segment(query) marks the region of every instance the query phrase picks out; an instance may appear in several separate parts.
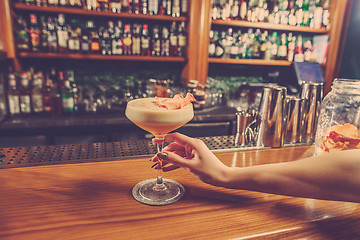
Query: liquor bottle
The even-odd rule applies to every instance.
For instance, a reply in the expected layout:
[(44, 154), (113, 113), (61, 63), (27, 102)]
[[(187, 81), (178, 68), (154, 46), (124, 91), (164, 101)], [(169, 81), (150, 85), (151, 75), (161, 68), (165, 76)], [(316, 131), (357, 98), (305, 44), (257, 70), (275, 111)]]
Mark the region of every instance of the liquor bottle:
[(169, 16), (173, 15), (172, 14), (171, 10), (172, 12), (172, 0), (165, 0), (166, 2), (166, 13), (165, 14)]
[(7, 93), (8, 103), (8, 107), (9, 115), (11, 116), (15, 116), (20, 114), (20, 103), (19, 92), (17, 88), (17, 84), (15, 76), (12, 72), (8, 76), (8, 89)]
[(166, 9), (166, 0), (159, 0), (159, 13), (157, 14), (161, 15), (165, 15)]
[(121, 11), (122, 5), (120, 1), (122, 0), (110, 0), (110, 8), (113, 13), (121, 13)]
[(23, 17), (20, 14), (19, 17), (17, 19), (16, 30), (15, 34), (15, 38), (16, 46), (19, 51), (29, 51), (30, 49), (30, 40), (28, 31), (27, 24)]
[(186, 51), (187, 37), (185, 25), (185, 22), (181, 22), (179, 25), (178, 30), (178, 56), (181, 57), (185, 57), (186, 55)]
[(70, 5), (70, 7), (77, 8), (82, 8), (83, 6), (82, 0), (68, 0), (68, 5)]
[(301, 25), (304, 26), (309, 26), (310, 22), (310, 12), (309, 8), (310, 4), (310, 0), (304, 0), (303, 5), (303, 19)]
[(115, 28), (115, 32), (113, 37), (112, 40), (112, 54), (115, 55), (123, 55), (123, 51), (122, 36), (122, 24), (121, 20), (118, 20), (118, 24)]
[(90, 53), (95, 54), (99, 54), (101, 49), (101, 44), (99, 36), (100, 35), (96, 32), (91, 32), (90, 45)]
[(180, 0), (173, 0), (172, 7), (171, 11), (172, 17), (180, 17), (181, 13), (180, 6)]
[(48, 5), (51, 6), (58, 6), (59, 4), (59, 0), (48, 0)]
[(48, 40), (49, 36), (49, 32), (47, 28), (47, 23), (44, 15), (40, 17), (41, 31), (41, 35), (40, 48), (41, 52), (48, 52), (49, 50), (49, 44)]
[(159, 12), (159, 0), (149, 0), (148, 3), (148, 11), (150, 15), (157, 15)]
[(161, 42), (161, 56), (169, 56), (170, 54), (170, 46), (169, 31), (167, 27), (165, 26), (162, 27)]
[[(233, 32), (233, 37), (230, 47), (230, 58), (235, 59), (239, 59), (239, 44), (238, 40), (239, 36), (239, 32), (235, 32), (234, 34)], [(241, 32), (240, 33), (241, 35)]]
[(140, 0), (140, 13), (145, 15), (146, 14), (148, 13), (148, 4), (147, 0)]
[(170, 46), (169, 55), (172, 56), (178, 56), (178, 51), (177, 53), (178, 47), (178, 39), (176, 31), (176, 23), (177, 22), (173, 21), (170, 27), (170, 37), (169, 35), (170, 42)]
[(277, 32), (273, 32), (271, 38), (271, 58), (272, 60), (276, 59), (279, 45), (278, 42), (278, 36)]
[(61, 97), (63, 113), (70, 113), (74, 112), (74, 99), (73, 92), (71, 88), (69, 80), (66, 80), (64, 86), (64, 87), (61, 92)]
[(32, 113), (37, 114), (43, 113), (44, 109), (42, 92), (42, 88), (43, 82), (42, 73), (39, 72), (39, 73), (34, 74), (34, 78), (32, 83), (31, 94)]
[[(90, 50), (89, 36), (85, 33), (83, 34), (80, 32), (79, 36), (81, 36), (80, 42), (81, 52), (83, 54), (89, 54)], [(80, 30), (81, 32), (81, 29)]]
[(54, 84), (53, 83), (53, 88), (51, 96), (51, 101), (52, 105), (51, 112), (52, 115), (60, 115), (62, 112), (62, 107), (61, 90), (63, 86), (64, 83), (63, 78), (63, 73), (61, 72), (57, 73), (59, 74), (59, 78), (57, 78), (55, 68), (51, 68), (50, 78)]
[(322, 24), (323, 11), (323, 7), (321, 3), (321, 0), (316, 0), (315, 3), (316, 9), (315, 7), (314, 18), (314, 28), (316, 29), (320, 29)]
[(110, 8), (109, 4), (109, 0), (97, 0), (96, 10), (99, 11), (103, 11), (108, 12)]
[(310, 40), (306, 40), (303, 45), (304, 51), (304, 61), (307, 62), (311, 61), (312, 59), (312, 55), (313, 49), (312, 42)]
[(240, 10), (239, 0), (234, 0), (231, 7), (230, 12), (230, 19), (233, 20), (238, 20), (239, 18), (239, 8)]
[(29, 32), (31, 45), (31, 49), (33, 52), (37, 52), (40, 51), (40, 34), (41, 32), (39, 26), (38, 28), (38, 23), (37, 18), (35, 14), (30, 14), (30, 23)]
[(222, 30), (218, 39), (215, 43), (216, 47), (215, 48), (215, 57), (220, 58), (222, 58), (225, 52), (226, 38), (226, 32), (223, 31)]
[(188, 0), (182, 0), (181, 3), (181, 16), (186, 16), (188, 13)]
[(209, 48), (208, 52), (209, 50), (209, 57), (215, 57), (215, 48), (216, 50), (215, 41), (215, 34), (217, 34), (218, 34), (217, 30), (216, 33), (213, 31), (215, 30), (210, 30), (209, 38), (210, 38)]
[(226, 41), (225, 39), (224, 49), (225, 53), (224, 51), (224, 56), (222, 57), (226, 58), (230, 58), (231, 44), (232, 46), (233, 38), (233, 30), (232, 28), (228, 28), (227, 33), (225, 37)]
[(86, 3), (86, 9), (90, 11), (92, 10), (96, 10), (97, 6), (97, 0), (87, 0)]
[(29, 86), (28, 72), (23, 72), (20, 77), (21, 78), (20, 81), (19, 93), (20, 99), (20, 110), (22, 115), (27, 115), (31, 114), (31, 92)]
[(151, 48), (151, 56), (160, 56), (161, 54), (161, 41), (159, 33), (159, 26), (154, 26), (152, 30), (152, 36), (151, 43), (152, 41)]
[(59, 14), (58, 17), (57, 35), (58, 39), (58, 50), (60, 53), (64, 53), (68, 51), (68, 40), (69, 36), (68, 29), (65, 24), (65, 18), (64, 14)]
[(324, 4), (323, 5), (322, 23), (322, 28), (327, 29), (329, 27), (330, 23), (330, 19), (329, 4), (330, 4), (329, 1), (331, 0), (325, 0)]
[(53, 83), (49, 75), (50, 74), (46, 74), (45, 81), (45, 83), (42, 89), (42, 93), (43, 109), (45, 114), (50, 115), (52, 111), (52, 105), (53, 107), (52, 101), (53, 87)]
[(130, 8), (129, 4), (129, 0), (120, 0), (121, 2), (121, 11), (125, 13), (128, 13), (129, 11), (129, 6)]
[(112, 42), (110, 38), (109, 30), (108, 29), (104, 29), (102, 34), (101, 43), (101, 54), (104, 55), (111, 55), (112, 53)]
[(59, 6), (66, 7), (68, 6), (68, 0), (59, 0)]
[(300, 34), (297, 38), (295, 53), (294, 57), (294, 61), (297, 62), (304, 62), (304, 54), (302, 48), (302, 37)]
[(260, 59), (265, 59), (265, 53), (267, 49), (268, 37), (268, 31), (264, 31), (261, 35), (260, 46)]
[(143, 24), (142, 30), (141, 41), (141, 55), (144, 56), (150, 56), (150, 38), (149, 33), (148, 26), (147, 24)]
[(76, 32), (76, 30), (71, 30), (70, 28), (70, 35), (68, 39), (68, 50), (73, 53), (79, 53), (80, 51), (80, 40), (79, 35), (78, 33), (80, 28), (78, 28)]
[(123, 44), (123, 54), (126, 55), (132, 55), (132, 37), (131, 33), (130, 24), (125, 24), (124, 27)]
[(133, 5), (132, 3), (133, 8), (132, 13), (137, 14), (141, 13), (140, 12), (140, 4), (139, 0), (133, 0)]
[(296, 25), (299, 26), (302, 24), (303, 20), (303, 0), (297, 0), (296, 2), (295, 0), (295, 5), (294, 5), (296, 21)]
[(240, 20), (246, 20), (247, 16), (247, 1), (245, 0), (241, 0), (240, 6), (239, 13)]
[(73, 95), (74, 103), (74, 112), (77, 112), (79, 109), (80, 93), (79, 88), (75, 80), (74, 73), (73, 71), (68, 71), (68, 78), (67, 78), (70, 84), (70, 87)]
[(25, 4), (28, 5), (35, 5), (35, 0), (25, 0)]
[(278, 60), (285, 60), (287, 59), (287, 55), (288, 51), (287, 46), (286, 34), (284, 32), (281, 36), (280, 44), (278, 48), (277, 57)]
[(239, 51), (239, 57), (242, 59), (246, 59), (247, 57), (247, 53), (248, 55), (247, 51), (250, 43), (250, 41), (248, 33), (244, 33), (241, 37)]
[(260, 36), (261, 34), (260, 29), (257, 29), (255, 32), (255, 33), (252, 39), (252, 44), (249, 46), (252, 48), (252, 52), (251, 57), (253, 59), (259, 59), (260, 57)]
[(141, 26), (140, 24), (134, 24), (133, 26), (132, 43), (132, 55), (140, 55), (141, 53), (141, 40), (140, 36)]
[(287, 60), (291, 62), (294, 61), (294, 57), (296, 44), (296, 37), (294, 36), (292, 36), (290, 41), (288, 43), (288, 55)]
[(52, 53), (58, 52), (58, 47), (57, 32), (55, 28), (55, 23), (54, 25), (53, 21), (51, 17), (48, 17), (47, 21), (48, 39), (47, 38), (48, 46), (48, 51)]

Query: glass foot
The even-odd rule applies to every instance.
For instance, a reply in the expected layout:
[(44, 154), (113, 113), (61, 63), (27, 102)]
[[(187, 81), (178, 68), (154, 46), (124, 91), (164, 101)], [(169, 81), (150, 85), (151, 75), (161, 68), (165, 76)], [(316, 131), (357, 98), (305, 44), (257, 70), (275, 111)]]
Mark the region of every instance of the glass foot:
[(184, 196), (185, 190), (183, 186), (179, 183), (173, 180), (167, 179), (163, 179), (163, 184), (157, 184), (157, 179), (150, 179), (138, 183), (132, 190), (132, 194), (135, 199), (139, 202), (147, 205), (156, 206), (161, 206), (171, 204), (178, 201)]

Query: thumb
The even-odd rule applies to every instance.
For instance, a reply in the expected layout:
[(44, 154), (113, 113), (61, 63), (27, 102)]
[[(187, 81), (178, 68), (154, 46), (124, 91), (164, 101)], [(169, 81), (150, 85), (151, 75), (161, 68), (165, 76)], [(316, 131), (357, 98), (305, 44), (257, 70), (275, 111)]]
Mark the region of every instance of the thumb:
[(163, 151), (167, 156), (165, 160), (172, 163), (173, 164), (182, 167), (188, 167), (190, 164), (189, 159), (183, 158), (183, 157), (179, 155), (174, 152), (167, 151)]

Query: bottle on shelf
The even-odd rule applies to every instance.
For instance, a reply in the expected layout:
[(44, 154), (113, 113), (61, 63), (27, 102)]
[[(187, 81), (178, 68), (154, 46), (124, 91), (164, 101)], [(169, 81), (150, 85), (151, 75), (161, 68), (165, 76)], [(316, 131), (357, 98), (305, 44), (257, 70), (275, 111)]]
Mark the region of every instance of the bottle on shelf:
[(63, 73), (61, 72), (57, 73), (59, 74), (59, 78), (57, 78), (57, 76), (55, 68), (51, 68), (50, 78), (54, 84), (53, 83), (53, 87), (51, 95), (51, 104), (52, 102), (51, 113), (53, 115), (60, 115), (62, 112), (62, 107), (61, 90), (63, 86)]
[(297, 62), (304, 62), (304, 55), (302, 47), (303, 47), (302, 38), (302, 37), (300, 34), (297, 38), (295, 52), (294, 57), (294, 61)]
[(209, 57), (215, 57), (215, 51), (216, 47), (215, 40), (215, 32), (214, 30), (210, 30), (209, 37), (210, 39), (209, 48), (208, 52), (209, 50)]
[(141, 25), (139, 24), (133, 24), (132, 42), (132, 55), (139, 56), (141, 53), (141, 35), (140, 37), (141, 29)]
[(59, 52), (58, 51), (58, 43), (57, 32), (55, 26), (55, 25), (52, 18), (50, 17), (48, 17), (47, 20), (47, 29), (48, 33), (47, 37), (48, 47), (48, 52), (53, 53)]
[(149, 33), (148, 26), (147, 24), (143, 24), (142, 28), (141, 43), (141, 55), (144, 56), (150, 56), (151, 52), (150, 47), (150, 38)]
[(113, 37), (112, 38), (112, 54), (115, 55), (123, 55), (123, 51), (122, 36), (122, 21), (120, 20), (118, 20), (117, 25), (115, 28)]
[(61, 53), (66, 53), (68, 50), (68, 41), (69, 35), (67, 26), (65, 24), (65, 18), (64, 14), (59, 14), (58, 17), (57, 33), (58, 41), (58, 51)]
[(152, 30), (152, 38), (151, 43), (152, 41), (151, 48), (151, 56), (160, 56), (161, 54), (161, 41), (159, 31), (159, 26), (154, 26)]
[(39, 114), (43, 113), (44, 109), (43, 100), (42, 90), (43, 86), (43, 76), (41, 72), (34, 74), (33, 77), (31, 92), (31, 96), (32, 112), (34, 114)]
[(20, 110), (22, 115), (27, 115), (31, 114), (31, 93), (29, 83), (28, 73), (29, 74), (31, 73), (23, 72), (22, 72), (20, 76), (20, 85), (19, 89), (20, 105)]
[(16, 46), (19, 51), (29, 51), (30, 49), (30, 41), (28, 29), (27, 24), (25, 20), (22, 16), (23, 15), (19, 15), (16, 22), (16, 23), (15, 42)]
[(74, 73), (74, 71), (68, 71), (68, 82), (69, 80), (71, 90), (73, 95), (74, 103), (74, 112), (77, 112), (79, 110), (80, 94), (79, 88), (75, 80)]
[(178, 56), (178, 39), (176, 30), (176, 23), (174, 20), (171, 24), (170, 29), (170, 33), (169, 37), (170, 43), (170, 47), (169, 52), (170, 56)]
[(39, 52), (40, 50), (40, 36), (41, 32), (39, 27), (38, 25), (37, 16), (34, 14), (30, 14), (30, 22), (29, 31), (31, 46), (31, 50), (34, 52)]
[(81, 47), (80, 42), (79, 31), (81, 32), (80, 28), (79, 28), (75, 30), (71, 30), (70, 28), (70, 35), (68, 39), (68, 48), (69, 52), (76, 53), (80, 53)]
[(45, 82), (41, 92), (42, 96), (43, 106), (43, 110), (46, 115), (50, 115), (52, 111), (52, 106), (53, 106), (52, 102), (53, 86), (53, 82), (48, 73), (45, 77)]
[(170, 54), (170, 46), (169, 31), (167, 27), (165, 26), (162, 27), (161, 42), (161, 51), (160, 55), (163, 56), (169, 56)]
[(111, 12), (116, 13), (121, 13), (122, 7), (121, 0), (110, 0), (109, 7), (111, 10)]
[(126, 55), (132, 55), (132, 43), (133, 45), (132, 38), (131, 29), (130, 24), (125, 24), (124, 27), (123, 44), (123, 54)]
[(159, 0), (148, 0), (148, 11), (150, 15), (155, 15), (159, 14)]
[(61, 97), (63, 113), (70, 113), (74, 112), (74, 97), (73, 92), (70, 85), (70, 81), (68, 80), (67, 79), (64, 83), (64, 87), (61, 92)]
[(7, 92), (8, 106), (8, 111), (10, 116), (15, 116), (20, 114), (20, 97), (19, 92), (17, 87), (17, 83), (16, 79), (15, 74), (11, 73), (8, 76), (8, 88)]
[(281, 34), (280, 45), (278, 47), (277, 55), (277, 59), (280, 60), (286, 60), (287, 58), (288, 51), (286, 35), (287, 34), (283, 33)]
[(187, 36), (185, 24), (185, 22), (180, 22), (178, 29), (178, 56), (181, 57), (185, 57), (186, 55), (186, 54)]
[(101, 54), (104, 55), (111, 55), (112, 53), (112, 42), (110, 36), (109, 30), (105, 28), (103, 28), (103, 30), (102, 37), (100, 41), (101, 41)]

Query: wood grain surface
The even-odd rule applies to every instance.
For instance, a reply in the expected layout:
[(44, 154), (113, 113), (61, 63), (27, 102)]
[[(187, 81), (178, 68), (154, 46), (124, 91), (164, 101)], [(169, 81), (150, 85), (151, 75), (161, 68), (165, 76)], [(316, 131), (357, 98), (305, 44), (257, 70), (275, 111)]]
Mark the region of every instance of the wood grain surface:
[[(0, 239), (206, 239), (358, 239), (360, 235), (360, 210), (357, 204), (353, 203), (324, 201), (282, 196), (248, 191), (225, 189), (204, 184), (185, 170), (181, 169), (164, 174), (164, 178), (171, 178), (185, 185), (186, 193), (183, 199), (172, 205), (157, 207), (143, 205), (134, 200), (130, 193), (132, 188), (137, 182), (156, 177), (156, 171), (149, 167), (153, 164), (147, 159), (129, 159), (131, 160), (108, 161), (93, 163), (70, 164), (4, 169), (0, 169)], [(244, 167), (254, 165), (296, 160), (307, 154), (308, 146), (218, 153), (216, 154), (226, 165)]]

